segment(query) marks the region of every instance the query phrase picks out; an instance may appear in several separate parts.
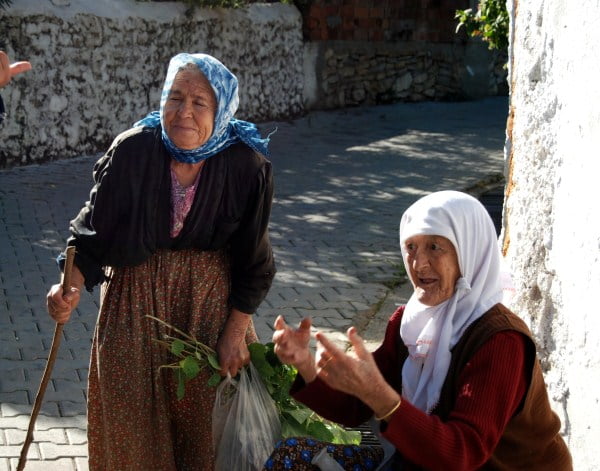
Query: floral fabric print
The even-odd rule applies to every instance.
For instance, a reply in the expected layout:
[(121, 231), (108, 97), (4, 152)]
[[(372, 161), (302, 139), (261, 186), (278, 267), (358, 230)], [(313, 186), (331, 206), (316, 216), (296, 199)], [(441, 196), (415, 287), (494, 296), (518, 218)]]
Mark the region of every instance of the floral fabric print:
[[(102, 285), (100, 312), (94, 335), (88, 385), (88, 446), (90, 470), (166, 471), (209, 470), (215, 468), (211, 431), (211, 416), (216, 389), (206, 385), (210, 374), (202, 371), (198, 377), (186, 384), (185, 397), (180, 402), (176, 397), (177, 384), (172, 371), (158, 368), (175, 360), (168, 351), (154, 342), (166, 331), (164, 327), (145, 316), (153, 315), (184, 331), (196, 336), (200, 341), (214, 348), (229, 313), (228, 301), (230, 281), (228, 257), (224, 251), (203, 251), (189, 249), (177, 251), (162, 250), (138, 266), (113, 269), (107, 282)], [(257, 341), (253, 326), (247, 333), (246, 342)]]
[(283, 440), (277, 443), (275, 450), (264, 465), (263, 471), (279, 471), (283, 470), (304, 471), (319, 471), (319, 467), (311, 463), (313, 459), (323, 448), (327, 448), (327, 453), (340, 464), (343, 469), (349, 471), (374, 471), (383, 458), (384, 454), (382, 447), (374, 446), (336, 445), (305, 437), (298, 437)]
[(173, 169), (171, 169), (171, 229), (170, 234), (172, 238), (177, 237), (183, 227), (185, 219), (192, 205), (202, 170), (200, 170), (193, 184), (187, 187), (182, 186), (179, 182)]

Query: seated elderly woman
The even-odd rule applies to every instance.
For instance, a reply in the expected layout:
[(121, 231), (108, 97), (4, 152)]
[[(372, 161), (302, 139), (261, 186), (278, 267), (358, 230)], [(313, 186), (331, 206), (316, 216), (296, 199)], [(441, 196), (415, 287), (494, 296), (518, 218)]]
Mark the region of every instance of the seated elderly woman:
[[(567, 470), (572, 468), (570, 453), (559, 434), (560, 422), (550, 406), (532, 335), (523, 321), (501, 303), (500, 258), (493, 224), (484, 207), (475, 198), (459, 192), (443, 191), (426, 196), (410, 206), (401, 218), (400, 241), (404, 263), (415, 291), (406, 305), (398, 308), (389, 321), (383, 343), (373, 354), (369, 354), (354, 327), (347, 331), (354, 353), (348, 354), (339, 349), (322, 333), (315, 333), (320, 344), (316, 359), (309, 350), (310, 320), (304, 319), (297, 329), (290, 328), (280, 316), (276, 321), (273, 338), (279, 359), (298, 368), (299, 375), (292, 389), (293, 396), (328, 419), (350, 426), (357, 426), (375, 416), (386, 454), (378, 469), (540, 469)], [(273, 454), (266, 465), (266, 469), (283, 469), (298, 455), (284, 442)], [(290, 469), (314, 469), (304, 459), (305, 467), (292, 465)], [(313, 449), (305, 449), (303, 455), (306, 459)]]

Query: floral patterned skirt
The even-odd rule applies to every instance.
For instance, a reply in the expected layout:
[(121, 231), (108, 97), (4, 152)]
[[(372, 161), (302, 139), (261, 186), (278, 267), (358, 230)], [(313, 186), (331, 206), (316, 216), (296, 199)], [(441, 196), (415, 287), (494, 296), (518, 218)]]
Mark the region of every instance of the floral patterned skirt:
[[(225, 252), (188, 249), (180, 251), (161, 250), (139, 266), (113, 269), (109, 279), (102, 287), (100, 311), (93, 340), (88, 387), (88, 432), (89, 466), (91, 471), (105, 470), (138, 471), (213, 470), (214, 464), (211, 431), (211, 415), (216, 389), (206, 385), (211, 373), (205, 372), (186, 384), (185, 396), (181, 401), (176, 398), (176, 381), (172, 371), (158, 368), (174, 360), (166, 350), (155, 342), (165, 332), (165, 328), (146, 316), (152, 315), (194, 336), (203, 343), (214, 348), (230, 312), (228, 301), (230, 290), (229, 262)], [(249, 342), (258, 341), (252, 326), (245, 339)]]
[(265, 464), (263, 471), (279, 471), (283, 470), (304, 471), (320, 471), (319, 467), (311, 462), (325, 447), (327, 452), (345, 471), (360, 471), (375, 470), (384, 457), (383, 447), (374, 446), (337, 445), (319, 441), (311, 438), (299, 437), (286, 439), (277, 443), (274, 451)]

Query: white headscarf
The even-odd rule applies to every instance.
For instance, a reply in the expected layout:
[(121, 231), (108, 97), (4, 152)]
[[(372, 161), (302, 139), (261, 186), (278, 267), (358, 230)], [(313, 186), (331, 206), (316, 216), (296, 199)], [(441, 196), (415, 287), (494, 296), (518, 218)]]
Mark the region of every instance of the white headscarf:
[(413, 293), (406, 306), (401, 323), (400, 334), (409, 351), (409, 356), (404, 363), (402, 371), (403, 396), (421, 410), (430, 413), (438, 403), (441, 390), (447, 374), (451, 358), (450, 350), (454, 347), (469, 325), (502, 300), (502, 291), (500, 273), (500, 257), (494, 225), (486, 210), (478, 200), (464, 193), (453, 191), (441, 191), (421, 198), (406, 210), (400, 222), (400, 244), (407, 273), (410, 273), (404, 248), (405, 239), (418, 235), (433, 235), (442, 236), (450, 240), (456, 249), (461, 276), (456, 282), (455, 291), (451, 298), (436, 306), (429, 307), (419, 302)]

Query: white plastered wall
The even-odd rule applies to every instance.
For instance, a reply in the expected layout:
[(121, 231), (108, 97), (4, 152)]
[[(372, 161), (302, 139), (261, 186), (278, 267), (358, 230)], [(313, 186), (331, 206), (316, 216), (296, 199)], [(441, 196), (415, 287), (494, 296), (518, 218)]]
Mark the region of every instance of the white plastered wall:
[(600, 155), (600, 0), (586, 0), (576, 3), (565, 0), (508, 0), (511, 17), (511, 38), (509, 68), (511, 94), (506, 146), (507, 180), (503, 241), (506, 260), (512, 271), (516, 294), (511, 307), (530, 324), (537, 341), (551, 400), (562, 421), (562, 431), (571, 450), (576, 470), (598, 469), (598, 443), (600, 439), (600, 327), (598, 303), (600, 292), (600, 214), (598, 210)]

